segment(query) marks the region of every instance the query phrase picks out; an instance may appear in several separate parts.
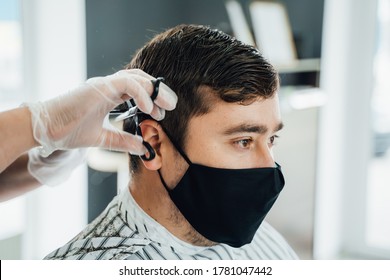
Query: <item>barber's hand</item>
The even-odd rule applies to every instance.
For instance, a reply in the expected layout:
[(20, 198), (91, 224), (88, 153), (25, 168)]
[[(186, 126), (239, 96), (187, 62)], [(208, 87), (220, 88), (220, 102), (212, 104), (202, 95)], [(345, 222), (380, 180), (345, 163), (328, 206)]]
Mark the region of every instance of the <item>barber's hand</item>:
[(103, 147), (111, 150), (124, 151), (134, 154), (141, 155), (145, 154), (146, 150), (142, 144), (142, 138), (114, 128), (108, 122), (107, 114), (114, 108), (126, 100), (133, 99), (140, 110), (150, 115), (157, 120), (163, 119), (165, 115), (165, 110), (173, 110), (177, 102), (177, 96), (169, 87), (161, 82), (158, 95), (154, 102), (149, 98), (153, 91), (153, 85), (151, 81), (155, 78), (138, 69), (122, 70), (112, 75), (90, 79), (84, 84), (63, 95), (47, 101), (27, 104), (31, 112), (34, 137), (42, 147), (41, 154), (47, 156), (55, 150), (82, 147)]
[(47, 157), (41, 156), (38, 148), (33, 148), (28, 153), (29, 158), (27, 166), (29, 173), (37, 180), (43, 185), (54, 186), (66, 181), (71, 174), (75, 168), (85, 161), (85, 156), (87, 149), (58, 150), (54, 152)]

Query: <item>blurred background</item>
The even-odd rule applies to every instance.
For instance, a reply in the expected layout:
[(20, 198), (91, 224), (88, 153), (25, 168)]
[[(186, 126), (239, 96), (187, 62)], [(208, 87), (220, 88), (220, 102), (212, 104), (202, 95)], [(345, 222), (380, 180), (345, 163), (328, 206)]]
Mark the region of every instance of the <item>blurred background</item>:
[[(44, 100), (65, 92), (90, 77), (110, 74), (123, 68), (130, 60), (134, 52), (157, 33), (181, 23), (210, 25), (258, 47), (278, 70), (281, 77), (280, 103), (285, 126), (275, 150), (275, 158), (282, 166), (286, 179), (286, 186), (267, 219), (287, 240), (302, 259), (390, 259), (390, 126), (390, 0), (283, 0), (278, 1), (220, 0), (67, 0), (0, 0), (0, 112), (18, 106), (23, 102)], [(0, 203), (0, 259), (40, 259), (72, 238), (102, 211), (115, 194), (129, 182), (126, 155), (91, 148), (86, 165), (78, 168), (67, 181), (55, 188), (43, 187), (22, 197)]]

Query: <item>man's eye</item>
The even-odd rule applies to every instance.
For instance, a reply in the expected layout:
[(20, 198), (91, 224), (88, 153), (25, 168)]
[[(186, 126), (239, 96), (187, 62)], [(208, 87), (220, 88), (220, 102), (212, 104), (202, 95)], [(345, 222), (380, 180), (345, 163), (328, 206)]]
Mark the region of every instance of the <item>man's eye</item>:
[(250, 146), (252, 142), (252, 140), (250, 139), (243, 139), (233, 142), (237, 145), (238, 145), (239, 148), (244, 149), (248, 149)]
[(276, 139), (280, 137), (278, 135), (274, 135), (272, 136), (271, 136), (269, 140), (269, 144), (272, 146), (276, 144)]

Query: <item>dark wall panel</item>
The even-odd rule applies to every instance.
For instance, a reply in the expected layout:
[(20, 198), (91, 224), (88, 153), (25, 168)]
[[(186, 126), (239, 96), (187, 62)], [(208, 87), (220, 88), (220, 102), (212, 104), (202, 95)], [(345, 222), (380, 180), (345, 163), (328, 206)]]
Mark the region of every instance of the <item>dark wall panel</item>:
[[(218, 28), (229, 33), (231, 29), (223, 0), (139, 0), (86, 0), (87, 51), (87, 69), (89, 77), (108, 74), (123, 68), (137, 49), (139, 48), (155, 34), (167, 28), (183, 23), (203, 24)], [(320, 57), (321, 47), (323, 9), (324, 0), (281, 0), (287, 8), (292, 28), (298, 49), (299, 58), (307, 58)], [(250, 24), (249, 9), (249, 0), (240, 0)]]

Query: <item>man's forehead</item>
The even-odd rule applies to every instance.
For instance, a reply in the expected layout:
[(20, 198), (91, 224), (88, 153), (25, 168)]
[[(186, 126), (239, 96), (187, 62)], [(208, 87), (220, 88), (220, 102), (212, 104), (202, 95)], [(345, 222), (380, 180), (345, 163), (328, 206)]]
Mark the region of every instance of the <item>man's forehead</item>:
[(200, 85), (196, 91), (196, 95), (198, 95), (201, 100), (203, 105), (207, 105), (211, 108), (215, 105), (249, 105), (257, 101), (272, 99), (278, 96), (278, 92), (276, 91), (271, 95), (267, 95), (260, 92), (255, 93), (253, 92), (247, 92), (242, 88), (227, 89), (223, 90), (223, 89), (218, 90), (206, 85)]
[(230, 134), (236, 131), (243, 130), (256, 132), (263, 132), (264, 130), (271, 131), (275, 131), (280, 130), (283, 126), (281, 119), (277, 95), (275, 94), (274, 96), (266, 99), (259, 99), (254, 101), (249, 104), (241, 104), (237, 102), (232, 103), (214, 99), (207, 113), (201, 116), (194, 117), (192, 123), (197, 124), (197, 126), (205, 126), (203, 125), (212, 126), (216, 130), (224, 130), (224, 133)]

